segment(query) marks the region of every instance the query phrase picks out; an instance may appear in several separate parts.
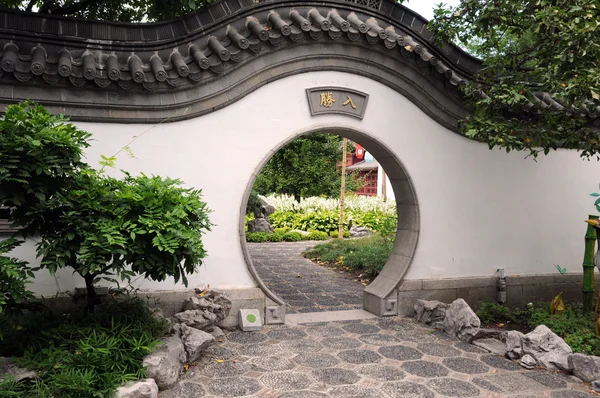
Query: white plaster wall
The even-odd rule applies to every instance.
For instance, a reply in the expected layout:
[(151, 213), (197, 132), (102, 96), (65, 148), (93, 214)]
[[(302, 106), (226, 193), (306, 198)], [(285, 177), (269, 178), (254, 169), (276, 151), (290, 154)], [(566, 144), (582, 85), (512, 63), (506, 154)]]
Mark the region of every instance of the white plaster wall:
[[(196, 119), (159, 125), (78, 123), (81, 128), (92, 132), (95, 140), (88, 153), (88, 161), (96, 165), (100, 155), (111, 156), (137, 136), (137, 140), (129, 144), (136, 158), (120, 153), (116, 169), (181, 178), (186, 184), (203, 189), (205, 199), (213, 211), (211, 218), (216, 225), (204, 239), (209, 255), (199, 273), (190, 277), (191, 287), (203, 281), (220, 288), (241, 288), (255, 286), (243, 258), (239, 235), (239, 212), (244, 191), (255, 169), (270, 151), (290, 139), (294, 134), (327, 126), (352, 127), (368, 133), (394, 151), (406, 167), (415, 185), (421, 212), (421, 234), (416, 254), (406, 279), (493, 275), (497, 267), (504, 267), (507, 274), (553, 273), (553, 264), (559, 264), (571, 272), (580, 270), (583, 251), (584, 220), (587, 214), (594, 211), (589, 193), (598, 188), (598, 163), (581, 160), (576, 152), (558, 151), (535, 162), (518, 153), (490, 152), (486, 146), (464, 138), (441, 127), (400, 94), (368, 78), (337, 72), (317, 72), (293, 76), (271, 83), (226, 108)], [(369, 103), (363, 120), (337, 115), (311, 117), (306, 99), (305, 88), (326, 85), (343, 86), (370, 93)], [(82, 283), (65, 270), (55, 278), (46, 275), (35, 280), (37, 293), (50, 294), (56, 291), (57, 285), (66, 290)], [(182, 285), (173, 286), (172, 281), (162, 282), (141, 281), (140, 287), (153, 290), (184, 289)]]

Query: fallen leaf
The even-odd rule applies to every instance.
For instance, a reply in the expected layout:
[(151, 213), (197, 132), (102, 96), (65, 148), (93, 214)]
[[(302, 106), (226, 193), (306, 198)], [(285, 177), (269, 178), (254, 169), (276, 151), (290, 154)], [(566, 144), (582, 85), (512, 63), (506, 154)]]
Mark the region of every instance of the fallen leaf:
[(216, 362), (218, 363), (222, 363), (225, 361), (221, 359), (217, 359)]

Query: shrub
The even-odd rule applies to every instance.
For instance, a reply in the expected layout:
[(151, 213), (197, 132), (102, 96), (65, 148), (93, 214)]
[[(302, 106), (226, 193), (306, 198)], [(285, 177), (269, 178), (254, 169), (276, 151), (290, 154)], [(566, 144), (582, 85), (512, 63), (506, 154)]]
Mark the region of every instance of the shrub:
[(326, 232), (318, 231), (310, 231), (307, 238), (309, 240), (316, 240), (314, 241), (321, 240), (327, 240), (329, 236)]
[(391, 253), (391, 249), (386, 243), (384, 239), (377, 235), (366, 237), (348, 240), (335, 240), (317, 246), (305, 253), (305, 257), (334, 264), (344, 265), (353, 268), (363, 270), (370, 276), (377, 276), (385, 264)]
[(143, 358), (155, 348), (168, 328), (166, 322), (155, 318), (145, 302), (136, 298), (108, 300), (94, 316), (78, 317), (73, 314), (45, 318), (32, 313), (21, 319), (17, 325), (1, 322), (6, 338), (0, 345), (0, 354), (5, 355), (15, 355), (17, 364), (32, 370), (36, 370), (38, 375), (35, 379), (14, 384), (8, 383), (0, 384), (0, 396), (39, 397), (84, 398), (107, 397), (112, 396), (117, 387), (124, 382), (145, 377), (145, 370), (142, 364)]
[[(331, 231), (329, 232), (329, 236), (334, 238), (338, 238), (339, 234), (339, 231), (337, 230), (333, 231)], [(343, 237), (345, 238), (349, 238), (350, 236), (350, 232), (348, 231), (343, 231)]]
[(288, 227), (282, 227), (280, 228), (274, 228), (274, 232), (284, 234), (290, 231), (292, 229)]
[(268, 234), (268, 241), (271, 242), (279, 242), (283, 241), (284, 237), (285, 234), (280, 232), (275, 232), (271, 234)]
[(290, 232), (285, 233), (283, 236), (283, 240), (289, 242), (295, 242), (303, 240), (304, 236), (299, 232), (290, 231)]
[(270, 233), (264, 232), (248, 232), (250, 233), (246, 233), (246, 241), (248, 242), (261, 243), (269, 241), (269, 237)]
[[(24, 301), (33, 297), (32, 293), (27, 290), (25, 286), (29, 281), (29, 277), (33, 276), (32, 271), (27, 267), (27, 263), (14, 258), (9, 257), (5, 255), (16, 247), (21, 243), (13, 239), (8, 239), (0, 242), (0, 315), (6, 307), (15, 306)], [(3, 336), (0, 331), (0, 338)]]
[(488, 301), (484, 301), (481, 305), (480, 309), (476, 313), (479, 318), (483, 324), (508, 323), (506, 322), (514, 321), (514, 317), (510, 309), (507, 307), (494, 302)]

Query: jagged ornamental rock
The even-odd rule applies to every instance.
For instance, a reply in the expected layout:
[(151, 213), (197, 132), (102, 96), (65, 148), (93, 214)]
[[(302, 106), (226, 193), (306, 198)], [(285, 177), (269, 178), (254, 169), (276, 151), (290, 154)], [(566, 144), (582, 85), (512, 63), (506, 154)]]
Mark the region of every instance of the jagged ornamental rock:
[(445, 332), (460, 339), (462, 342), (470, 343), (473, 338), (477, 333), (481, 324), (480, 320), (474, 312), (463, 299), (457, 299), (447, 307), (445, 317), (443, 323), (443, 327)]
[(522, 343), (525, 337), (523, 333), (516, 331), (509, 331), (506, 335), (507, 356), (511, 359), (520, 359), (523, 355)]
[(568, 362), (568, 357), (572, 354), (572, 350), (568, 344), (561, 338), (554, 333), (546, 325), (540, 325), (531, 332), (525, 335), (522, 341), (522, 346), (523, 354), (530, 354), (536, 361), (547, 369), (552, 370), (570, 370)]
[(599, 392), (600, 394), (600, 380), (594, 380), (591, 385), (591, 389), (596, 392)]
[(197, 360), (204, 350), (215, 343), (215, 337), (210, 334), (203, 331), (192, 328), (184, 324), (181, 324), (181, 337), (187, 356), (187, 362), (193, 362)]
[(485, 338), (483, 339), (472, 340), (472, 344), (476, 346), (484, 349), (492, 353), (504, 356), (508, 351), (507, 344), (499, 340), (491, 338)]
[(174, 318), (179, 322), (200, 330), (206, 329), (220, 322), (228, 316), (232, 305), (231, 300), (221, 293), (216, 291), (210, 291), (201, 297), (197, 296), (193, 296), (185, 300), (182, 307), (182, 312), (174, 315)]
[(372, 235), (372, 231), (365, 227), (360, 227), (352, 226), (349, 231), (351, 237), (359, 237)]
[(213, 326), (211, 331), (210, 329), (209, 333), (214, 337), (217, 338), (222, 337), (225, 335), (222, 329), (216, 326)]
[(569, 355), (568, 360), (568, 365), (574, 375), (580, 379), (586, 382), (591, 382), (600, 379), (600, 357), (594, 356), (590, 356), (579, 353)]
[(146, 357), (143, 362), (143, 366), (147, 367), (147, 377), (154, 379), (160, 390), (168, 389), (176, 383), (187, 357), (183, 343), (178, 336), (172, 336), (164, 339), (163, 343), (158, 350)]
[(207, 310), (188, 310), (175, 314), (174, 317), (178, 322), (197, 329), (202, 330), (216, 323), (217, 321), (217, 316)]
[(525, 354), (520, 360), (520, 365), (525, 368), (530, 370), (535, 368), (537, 364), (537, 362), (531, 355)]
[(419, 299), (414, 306), (416, 320), (425, 324), (429, 324), (443, 321), (445, 317), (446, 311), (448, 304), (433, 300), (432, 301), (424, 300)]
[(273, 233), (274, 231), (273, 227), (272, 226), (267, 219), (263, 218), (258, 218), (248, 222), (248, 232), (262, 232)]
[(151, 379), (147, 379), (135, 382), (129, 382), (122, 386), (117, 389), (115, 396), (115, 398), (158, 398), (159, 389), (154, 379), (149, 378)]
[(31, 378), (35, 376), (36, 372), (31, 370), (26, 369), (16, 366), (10, 358), (4, 357), (0, 357), (0, 381), (3, 380), (3, 375), (8, 375), (13, 376), (16, 383), (24, 379)]

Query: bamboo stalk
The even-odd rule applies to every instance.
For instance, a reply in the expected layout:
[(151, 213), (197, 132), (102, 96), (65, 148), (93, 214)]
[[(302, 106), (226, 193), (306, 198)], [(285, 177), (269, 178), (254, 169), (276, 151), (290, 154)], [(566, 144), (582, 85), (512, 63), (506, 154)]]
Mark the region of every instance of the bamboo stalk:
[[(591, 312), (593, 309), (594, 294), (595, 290), (594, 281), (594, 270), (595, 266), (594, 261), (594, 253), (596, 238), (596, 231), (594, 227), (590, 225), (588, 225), (585, 237), (585, 248), (583, 264), (583, 286), (582, 290), (583, 296), (583, 308), (584, 312)], [(588, 219), (598, 219), (598, 216), (590, 215)]]
[(345, 206), (344, 202), (345, 198), (346, 178), (346, 173), (347, 151), (347, 138), (344, 138), (343, 141), (342, 167), (341, 174), (341, 181), (340, 204), (339, 225), (338, 234), (338, 238), (343, 239), (344, 215), (344, 210)]
[(387, 200), (387, 177), (384, 169), (380, 165), (382, 172), (382, 198), (383, 202), (386, 202)]

